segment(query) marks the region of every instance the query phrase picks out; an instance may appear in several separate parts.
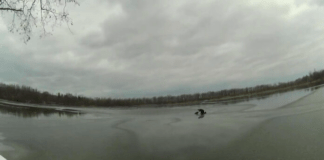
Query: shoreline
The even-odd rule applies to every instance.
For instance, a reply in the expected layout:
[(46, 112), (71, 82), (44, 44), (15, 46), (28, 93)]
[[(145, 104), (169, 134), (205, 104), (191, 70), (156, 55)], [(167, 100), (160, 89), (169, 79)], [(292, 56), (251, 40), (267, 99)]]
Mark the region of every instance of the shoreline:
[(275, 94), (284, 93), (291, 91), (298, 90), (303, 90), (312, 89), (318, 87), (320, 88), (324, 86), (324, 84), (320, 84), (320, 85), (311, 86), (311, 87), (302, 88), (298, 88), (298, 86), (296, 86), (285, 88), (257, 93), (246, 95), (242, 95), (231, 97), (227, 97), (216, 99), (211, 99), (199, 101), (189, 102), (191, 101), (181, 103), (161, 104), (136, 105), (132, 106), (106, 106), (108, 107), (100, 106), (71, 106), (57, 105), (39, 104), (35, 104), (19, 102), (10, 101), (5, 99), (0, 99), (0, 104), (11, 105), (17, 107), (26, 107), (45, 108), (50, 108), (55, 109), (59, 108), (64, 109), (72, 109), (77, 110), (78, 108), (81, 109), (95, 108), (120, 109), (127, 109), (148, 108), (161, 108), (189, 106), (201, 105), (222, 104), (226, 104), (231, 101), (237, 101), (241, 100), (243, 102), (247, 100), (245, 99), (251, 100), (256, 99), (260, 97), (270, 96)]

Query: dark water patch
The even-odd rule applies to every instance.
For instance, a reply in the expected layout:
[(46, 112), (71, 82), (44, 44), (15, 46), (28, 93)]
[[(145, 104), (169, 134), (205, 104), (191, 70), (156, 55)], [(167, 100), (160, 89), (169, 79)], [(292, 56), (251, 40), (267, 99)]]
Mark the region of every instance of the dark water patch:
[(54, 108), (43, 108), (31, 107), (14, 105), (2, 104), (0, 104), (0, 112), (1, 114), (13, 116), (25, 118), (33, 118), (42, 116), (45, 117), (54, 116), (63, 117), (69, 117), (80, 116), (84, 114), (84, 113), (74, 110), (73, 111), (68, 109), (60, 110), (58, 110)]

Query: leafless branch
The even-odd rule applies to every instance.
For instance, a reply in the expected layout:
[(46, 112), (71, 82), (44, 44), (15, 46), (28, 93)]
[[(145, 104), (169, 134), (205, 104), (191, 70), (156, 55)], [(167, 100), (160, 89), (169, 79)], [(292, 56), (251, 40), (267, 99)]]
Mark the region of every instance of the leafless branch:
[[(25, 43), (30, 40), (31, 34), (34, 27), (41, 25), (43, 32), (40, 37), (47, 35), (52, 33), (47, 31), (47, 26), (51, 26), (53, 31), (57, 25), (60, 25), (65, 22), (68, 27), (70, 32), (73, 34), (70, 28), (69, 24), (73, 24), (71, 18), (70, 20), (69, 14), (66, 10), (68, 3), (72, 3), (78, 5), (80, 4), (75, 0), (64, 0), (63, 5), (61, 0), (34, 0), (31, 2), (28, 0), (0, 0), (0, 11), (8, 12), (12, 11), (13, 17), (11, 25), (9, 25), (9, 32), (16, 32), (24, 36)], [(38, 6), (35, 4), (39, 4), (39, 9), (35, 6)], [(60, 6), (62, 7), (60, 11)], [(17, 24), (18, 22), (19, 26)]]
[(21, 9), (7, 8), (0, 8), (0, 10), (7, 11), (16, 11), (14, 12), (24, 11)]

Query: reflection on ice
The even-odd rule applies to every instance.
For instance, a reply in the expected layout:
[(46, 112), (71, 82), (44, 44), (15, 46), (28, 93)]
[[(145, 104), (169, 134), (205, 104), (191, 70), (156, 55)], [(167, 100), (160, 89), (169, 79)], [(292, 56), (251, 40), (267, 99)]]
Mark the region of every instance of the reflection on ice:
[(248, 102), (239, 103), (242, 104), (253, 104), (256, 106), (247, 110), (248, 111), (264, 110), (275, 109), (281, 107), (297, 100), (311, 93), (310, 91), (305, 90), (301, 90), (299, 91), (291, 92), (279, 94), (275, 94), (265, 99), (259, 100), (252, 100)]
[(197, 118), (199, 119), (204, 118), (205, 115), (201, 115)]
[(0, 113), (2, 114), (9, 115), (26, 118), (30, 118), (44, 116), (46, 117), (56, 115), (54, 116), (63, 117), (61, 116), (69, 117), (78, 116), (83, 115), (81, 114), (83, 113), (70, 110), (66, 110), (62, 109), (61, 110), (52, 108), (44, 108), (30, 107), (22, 106), (24, 107), (11, 105), (5, 104), (1, 104), (0, 102)]

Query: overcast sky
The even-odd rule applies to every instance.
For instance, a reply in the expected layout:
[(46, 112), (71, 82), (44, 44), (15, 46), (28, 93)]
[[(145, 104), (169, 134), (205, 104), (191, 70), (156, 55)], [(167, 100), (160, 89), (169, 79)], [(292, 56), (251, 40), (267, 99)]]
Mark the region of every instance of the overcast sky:
[(8, 20), (4, 18), (0, 19), (0, 82), (27, 85), (43, 91), (69, 93), (95, 97), (112, 97), (116, 98), (147, 97), (213, 91), (238, 87), (252, 86), (265, 83), (273, 83), (293, 80), (306, 74), (310, 71), (324, 69), (324, 0), (272, 0), (268, 2), (253, 0), (156, 0), (82, 0), (79, 7), (71, 5), (67, 8), (74, 23), (70, 30), (75, 34), (71, 34), (65, 25), (54, 30), (53, 35), (39, 39), (40, 32), (34, 31), (32, 39), (25, 45), (19, 35), (7, 32)]

